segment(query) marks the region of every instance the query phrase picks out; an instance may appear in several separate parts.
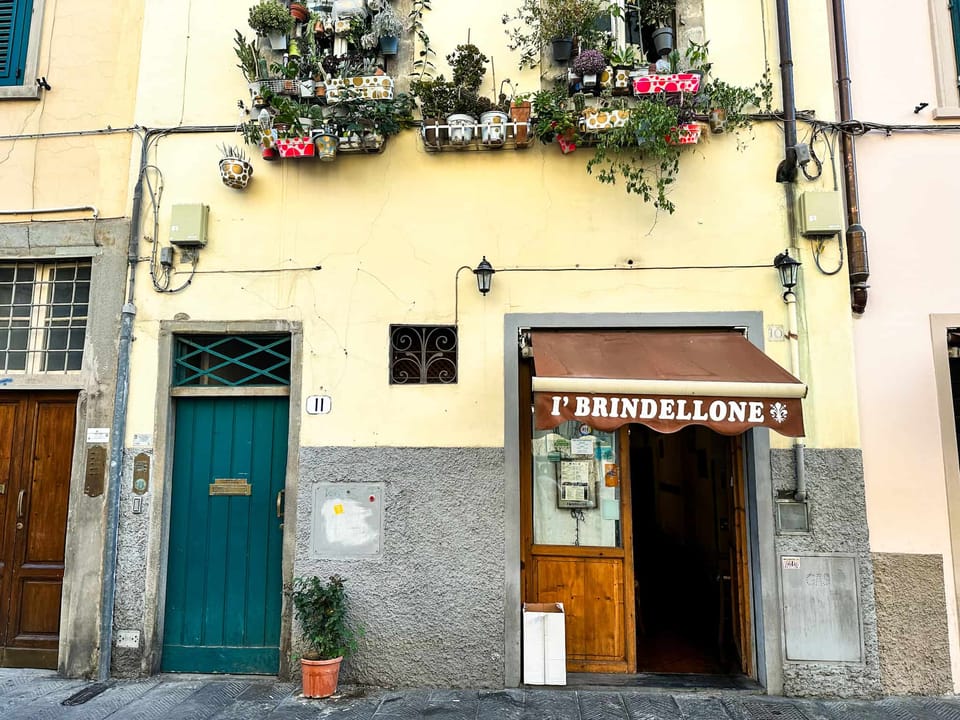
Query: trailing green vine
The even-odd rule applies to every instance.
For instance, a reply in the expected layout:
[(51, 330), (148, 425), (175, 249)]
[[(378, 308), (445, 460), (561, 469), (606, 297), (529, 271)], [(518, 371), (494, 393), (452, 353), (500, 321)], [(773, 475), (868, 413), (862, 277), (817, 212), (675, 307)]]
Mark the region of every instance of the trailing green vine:
[(414, 0), (411, 11), (408, 16), (411, 30), (419, 40), (422, 46), (416, 59), (413, 63), (413, 75), (419, 83), (431, 77), (435, 67), (431, 59), (435, 54), (431, 46), (430, 38), (425, 29), (424, 20), (425, 13), (431, 10), (431, 0)]

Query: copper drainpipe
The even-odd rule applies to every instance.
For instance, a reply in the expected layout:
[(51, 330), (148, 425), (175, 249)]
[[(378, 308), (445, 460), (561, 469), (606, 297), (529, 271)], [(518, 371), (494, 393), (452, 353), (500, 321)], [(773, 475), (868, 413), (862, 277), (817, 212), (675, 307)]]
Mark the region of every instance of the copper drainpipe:
[[(853, 136), (848, 133), (841, 133), (841, 146), (843, 163), (847, 227), (846, 234), (849, 280), (851, 291), (851, 306), (854, 313), (859, 315), (865, 313), (868, 297), (869, 264), (866, 232), (860, 222), (855, 143)], [(844, 0), (832, 0), (840, 117), (841, 122), (850, 121), (853, 117), (850, 89), (851, 84), (847, 46)]]

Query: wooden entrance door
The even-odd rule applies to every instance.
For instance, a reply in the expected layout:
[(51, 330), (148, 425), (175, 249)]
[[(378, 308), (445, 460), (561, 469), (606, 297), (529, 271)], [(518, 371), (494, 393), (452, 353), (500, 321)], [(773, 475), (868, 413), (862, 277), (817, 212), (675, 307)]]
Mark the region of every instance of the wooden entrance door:
[(747, 539), (746, 491), (744, 477), (743, 437), (738, 436), (732, 440), (730, 447), (728, 509), (731, 525), (729, 554), (730, 562), (730, 606), (732, 610), (732, 638), (744, 674), (754, 676), (753, 659), (749, 561)]
[[(563, 603), (565, 613), (567, 668), (568, 672), (635, 672), (636, 666), (633, 554), (628, 430), (624, 428), (613, 434), (596, 433), (587, 428), (562, 428), (563, 432), (533, 435), (529, 399), (529, 369), (525, 369), (526, 378), (521, 377), (521, 393), (527, 393), (526, 401), (519, 404), (527, 411), (521, 422), (521, 446), (522, 571), (523, 601), (530, 603)], [(580, 510), (560, 506), (560, 484), (577, 464), (590, 467), (590, 483), (596, 483), (593, 505)], [(558, 448), (556, 438), (565, 433), (587, 445)]]
[(281, 582), (282, 502), (288, 442), (288, 401), (286, 397), (185, 397), (176, 399), (169, 553), (161, 670), (167, 671), (277, 674), (279, 670), (279, 644), (282, 590)]
[(75, 427), (76, 393), (5, 393), (0, 394), (0, 666), (57, 668), (61, 601), (64, 566), (66, 529)]

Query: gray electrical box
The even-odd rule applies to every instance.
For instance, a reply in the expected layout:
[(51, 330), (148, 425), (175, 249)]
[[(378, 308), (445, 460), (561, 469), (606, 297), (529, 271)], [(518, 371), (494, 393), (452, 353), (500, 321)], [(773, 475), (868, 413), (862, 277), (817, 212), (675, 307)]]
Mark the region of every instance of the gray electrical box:
[(861, 620), (857, 560), (855, 554), (828, 554), (781, 555), (779, 559), (783, 613), (784, 649), (786, 660), (800, 662), (861, 663), (864, 655)]
[(313, 486), (311, 514), (311, 535), (310, 554), (312, 558), (340, 559), (345, 558), (378, 558), (382, 556), (384, 483), (318, 483)]
[(171, 211), (170, 244), (182, 247), (192, 247), (197, 248), (204, 247), (207, 242), (207, 234), (209, 207), (205, 204), (183, 204), (173, 205)]
[(800, 195), (798, 203), (798, 209), (800, 233), (805, 236), (811, 236), (836, 235), (843, 231), (843, 221), (838, 192), (831, 192), (805, 192)]

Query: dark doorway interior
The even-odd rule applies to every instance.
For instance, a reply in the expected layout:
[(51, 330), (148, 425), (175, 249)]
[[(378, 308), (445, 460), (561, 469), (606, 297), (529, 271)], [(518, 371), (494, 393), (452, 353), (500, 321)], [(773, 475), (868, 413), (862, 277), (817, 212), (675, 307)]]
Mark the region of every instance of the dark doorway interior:
[(733, 674), (745, 672), (749, 666), (740, 660), (740, 628), (748, 616), (748, 608), (743, 607), (745, 594), (737, 586), (735, 565), (746, 555), (738, 548), (737, 515), (743, 504), (733, 495), (743, 489), (733, 476), (735, 440), (701, 427), (689, 427), (668, 436), (639, 425), (632, 425), (630, 439), (630, 461), (633, 490), (634, 552), (637, 616), (637, 672), (674, 673)]

